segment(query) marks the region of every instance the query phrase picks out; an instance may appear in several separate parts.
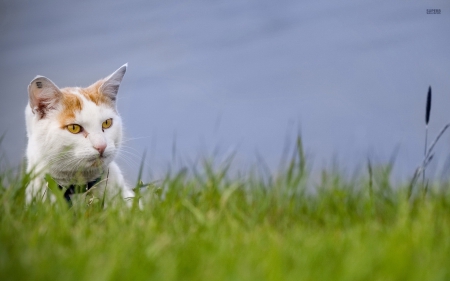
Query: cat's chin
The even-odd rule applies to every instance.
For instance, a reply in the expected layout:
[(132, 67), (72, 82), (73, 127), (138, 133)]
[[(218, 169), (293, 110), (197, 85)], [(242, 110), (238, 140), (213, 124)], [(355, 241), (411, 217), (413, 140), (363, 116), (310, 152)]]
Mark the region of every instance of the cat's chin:
[(88, 169), (88, 167), (97, 168), (106, 166), (110, 164), (112, 160), (113, 157), (108, 156), (110, 155), (107, 155), (103, 156), (96, 156), (92, 157), (86, 161), (85, 165)]
[(63, 185), (72, 184), (80, 180), (83, 182), (89, 182), (103, 176), (108, 170), (108, 164), (98, 161), (100, 162), (95, 162), (95, 165), (92, 164), (88, 165), (87, 163), (72, 170), (64, 170), (54, 169), (50, 170), (50, 174), (59, 184)]
[(111, 161), (108, 160), (108, 158), (100, 157), (98, 158), (97, 158), (87, 162), (85, 166), (87, 167), (85, 168), (94, 168), (92, 169), (104, 167), (108, 165)]
[(74, 178), (80, 177), (85, 179), (88, 182), (96, 179), (106, 173), (109, 165), (112, 161), (112, 157), (100, 157), (97, 155), (79, 161), (77, 165), (73, 165), (68, 169), (61, 169), (61, 165), (55, 164), (50, 167), (49, 171), (53, 178), (60, 184), (71, 184), (74, 180)]

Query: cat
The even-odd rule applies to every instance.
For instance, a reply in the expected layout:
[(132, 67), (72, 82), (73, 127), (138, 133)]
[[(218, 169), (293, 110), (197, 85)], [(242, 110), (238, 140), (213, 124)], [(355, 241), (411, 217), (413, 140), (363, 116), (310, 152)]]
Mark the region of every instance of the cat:
[[(119, 167), (114, 161), (122, 140), (122, 121), (116, 106), (118, 90), (128, 65), (126, 63), (109, 76), (98, 81), (86, 88), (73, 87), (59, 88), (49, 79), (43, 76), (36, 76), (28, 86), (29, 101), (25, 111), (26, 124), (28, 143), (26, 152), (27, 164), (27, 172), (32, 175), (32, 179), (26, 190), (26, 200), (29, 204), (37, 196), (46, 197), (48, 181), (44, 178), (49, 175), (64, 193), (66, 200), (70, 202), (74, 193), (96, 194), (97, 198), (102, 198), (106, 191), (106, 196), (121, 193), (123, 198), (134, 198), (134, 192), (126, 183)], [(54, 195), (50, 195), (51, 199), (55, 200)], [(79, 190), (80, 185), (84, 190)]]

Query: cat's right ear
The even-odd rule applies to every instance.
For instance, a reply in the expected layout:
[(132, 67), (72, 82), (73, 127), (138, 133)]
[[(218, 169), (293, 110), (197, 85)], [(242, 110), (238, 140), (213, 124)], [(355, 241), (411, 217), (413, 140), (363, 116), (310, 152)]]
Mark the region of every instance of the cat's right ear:
[(46, 116), (47, 112), (55, 108), (58, 102), (62, 96), (62, 94), (58, 87), (49, 79), (43, 76), (36, 76), (31, 82), (28, 87), (29, 103), (33, 113), (39, 115), (37, 116), (41, 119)]

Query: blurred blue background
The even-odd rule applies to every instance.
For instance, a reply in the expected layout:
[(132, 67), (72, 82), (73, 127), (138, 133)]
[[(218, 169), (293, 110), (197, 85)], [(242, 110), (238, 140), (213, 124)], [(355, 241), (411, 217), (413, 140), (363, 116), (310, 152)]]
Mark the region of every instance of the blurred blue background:
[[(182, 167), (205, 155), (213, 156), (219, 161), (235, 151), (234, 168), (246, 171), (263, 160), (274, 171), (278, 168), (285, 148), (292, 147), (297, 134), (301, 133), (310, 163), (316, 171), (335, 164), (349, 173), (365, 167), (368, 157), (375, 163), (385, 163), (396, 153), (395, 174), (400, 180), (411, 176), (423, 158), (425, 101), (428, 85), (433, 87), (433, 103), (429, 138), (433, 139), (443, 125), (450, 121), (450, 3), (446, 1), (289, 1), (239, 0), (217, 1), (14, 1), (0, 1), (0, 134), (5, 134), (0, 153), (12, 165), (17, 165), (25, 155), (26, 139), (23, 111), (27, 103), (27, 85), (38, 74), (50, 78), (59, 86), (87, 86), (128, 62), (129, 67), (119, 92), (119, 110), (124, 120), (127, 142), (119, 161), (130, 181), (134, 181), (142, 154), (147, 151), (145, 176), (156, 180), (171, 167)], [(449, 153), (450, 139), (446, 135), (437, 148), (437, 159), (433, 163), (434, 177), (448, 175), (445, 168)], [(441, 8), (441, 15), (427, 15), (426, 9)]]

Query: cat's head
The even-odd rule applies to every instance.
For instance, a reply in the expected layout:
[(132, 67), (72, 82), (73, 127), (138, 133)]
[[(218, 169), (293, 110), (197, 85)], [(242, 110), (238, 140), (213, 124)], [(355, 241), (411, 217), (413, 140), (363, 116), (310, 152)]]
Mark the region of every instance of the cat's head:
[(34, 149), (39, 158), (53, 169), (64, 171), (82, 171), (106, 166), (112, 161), (116, 154), (122, 138), (122, 123), (116, 108), (116, 99), (121, 81), (126, 71), (127, 64), (125, 64), (108, 77), (100, 80), (86, 88), (58, 88), (49, 78), (38, 76), (32, 80), (28, 88), (30, 110), (27, 118), (28, 134), (33, 147), (28, 149)]

